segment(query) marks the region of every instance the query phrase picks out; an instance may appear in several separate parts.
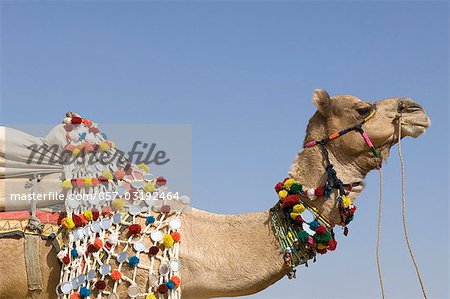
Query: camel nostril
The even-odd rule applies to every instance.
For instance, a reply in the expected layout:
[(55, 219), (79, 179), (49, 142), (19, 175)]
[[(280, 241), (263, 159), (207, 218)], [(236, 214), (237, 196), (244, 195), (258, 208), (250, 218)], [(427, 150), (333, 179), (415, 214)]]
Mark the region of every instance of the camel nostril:
[(420, 111), (423, 111), (423, 107), (418, 104), (410, 100), (400, 100), (398, 106), (398, 111), (404, 113), (412, 113)]

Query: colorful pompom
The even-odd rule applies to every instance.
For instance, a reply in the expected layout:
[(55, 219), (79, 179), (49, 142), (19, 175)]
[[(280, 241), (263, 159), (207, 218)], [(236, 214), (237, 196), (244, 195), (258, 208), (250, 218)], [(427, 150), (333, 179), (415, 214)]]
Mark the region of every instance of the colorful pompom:
[(80, 294), (77, 292), (75, 292), (71, 294), (69, 298), (72, 299), (79, 299), (80, 298)]
[(122, 180), (125, 176), (125, 174), (126, 176), (125, 171), (121, 170), (118, 170), (114, 172), (114, 175), (117, 180)]
[(144, 192), (148, 193), (154, 191), (155, 187), (153, 183), (149, 183), (145, 184), (143, 188)]
[(301, 231), (300, 233), (299, 231), (298, 238), (301, 243), (307, 243), (309, 241), (309, 237), (310, 237), (308, 233), (305, 231)]
[(141, 225), (137, 224), (131, 224), (128, 228), (128, 236), (134, 236), (138, 235), (141, 231), (142, 229)]
[(287, 191), (283, 189), (284, 190), (280, 190), (278, 193), (279, 198), (281, 199), (285, 199), (287, 197), (288, 193)]
[(321, 234), (325, 234), (327, 231), (325, 226), (324, 225), (320, 225), (320, 226), (316, 228), (316, 233)]
[(342, 198), (342, 203), (344, 207), (344, 208), (348, 208), (351, 204), (352, 206), (352, 202), (350, 198), (351, 197), (349, 197), (345, 195), (344, 195), (340, 198)]
[(146, 172), (148, 172), (150, 169), (150, 167), (144, 163), (140, 163), (138, 166), (139, 168)]
[(176, 232), (173, 232), (170, 234), (175, 242), (179, 242), (181, 238), (181, 237), (180, 233), (175, 231)]
[(112, 280), (117, 281), (121, 279), (122, 275), (120, 271), (116, 269), (112, 270), (110, 275), (112, 279)]
[(99, 147), (102, 152), (108, 151), (110, 147), (108, 143), (104, 141), (99, 143)]
[(75, 224), (72, 218), (68, 216), (69, 217), (65, 217), (61, 222), (61, 224), (64, 228), (69, 229), (73, 229), (75, 226)]
[(147, 294), (145, 298), (146, 299), (157, 299), (155, 295), (153, 294)]
[(112, 202), (111, 204), (114, 210), (120, 210), (124, 208), (125, 204), (123, 200), (119, 198), (115, 198)]
[(91, 221), (93, 220), (93, 215), (91, 210), (85, 210), (83, 214), (86, 219), (86, 220)]
[(106, 282), (103, 280), (98, 280), (95, 284), (95, 288), (99, 290), (104, 290), (106, 287)]
[(88, 297), (91, 293), (90, 289), (89, 289), (86, 287), (82, 287), (79, 292), (80, 296), (83, 297)]
[(293, 206), (293, 212), (296, 213), (300, 214), (304, 212), (306, 209), (304, 205), (302, 204), (297, 204)]
[(113, 178), (113, 176), (110, 171), (106, 170), (105, 169), (102, 173), (102, 176), (109, 180), (112, 180)]
[(315, 231), (317, 228), (318, 226), (319, 228), (320, 224), (317, 220), (313, 220), (315, 221), (312, 221), (309, 223), (310, 229)]
[(140, 260), (137, 256), (133, 256), (129, 258), (128, 262), (130, 266), (130, 267), (134, 267), (139, 264)]
[(175, 289), (175, 285), (173, 281), (169, 280), (164, 284), (166, 285), (168, 289), (172, 290)]
[(147, 226), (149, 224), (153, 224), (155, 221), (156, 220), (154, 216), (147, 216), (146, 218), (146, 222)]
[(73, 248), (75, 249), (71, 249), (71, 254), (72, 258), (74, 258), (78, 257), (78, 253), (77, 249)]
[(167, 234), (162, 238), (162, 244), (167, 248), (171, 248), (173, 246), (174, 242), (174, 240), (171, 235)]
[(280, 190), (281, 191), (284, 187), (284, 184), (281, 182), (277, 183), (277, 184), (274, 189), (275, 189), (275, 190), (278, 194)]
[(294, 194), (287, 196), (282, 202), (283, 207), (290, 207), (296, 205), (298, 203), (299, 203), (300, 198), (298, 194)]
[(174, 275), (173, 277), (172, 275), (170, 279), (174, 284), (177, 289), (181, 284), (181, 280), (178, 276)]
[(160, 286), (159, 284), (157, 291), (161, 294), (166, 294), (168, 292), (168, 288), (165, 284), (161, 284)]
[(302, 191), (302, 185), (297, 183), (293, 183), (295, 184), (292, 184), (289, 190), (289, 193), (294, 194), (298, 193)]
[(296, 183), (294, 179), (290, 178), (284, 181), (284, 189), (285, 187), (288, 191), (289, 190), (291, 186), (295, 183)]
[(321, 187), (317, 187), (314, 192), (315, 196), (320, 197), (324, 196), (323, 195), (323, 188)]
[(101, 249), (103, 246), (103, 241), (99, 238), (97, 238), (95, 239), (93, 244), (95, 248), (97, 251)]
[(70, 180), (67, 179), (63, 181), (62, 184), (62, 188), (67, 190), (72, 189), (72, 184)]
[(162, 186), (166, 185), (167, 181), (164, 177), (158, 177), (156, 180), (156, 184), (160, 185), (158, 186)]

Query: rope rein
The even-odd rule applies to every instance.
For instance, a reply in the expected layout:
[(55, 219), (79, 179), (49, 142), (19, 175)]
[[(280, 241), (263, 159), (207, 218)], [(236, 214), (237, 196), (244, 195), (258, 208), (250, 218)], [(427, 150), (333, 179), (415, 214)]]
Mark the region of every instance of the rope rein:
[(379, 174), (379, 200), (378, 219), (377, 232), (376, 253), (376, 257), (377, 267), (380, 285), (381, 291), (381, 295), (383, 299), (385, 298), (384, 284), (383, 282), (381, 265), (380, 260), (379, 250), (380, 248), (381, 230), (382, 216), (382, 202), (383, 178), (383, 174), (381, 166), (378, 168)]
[(401, 136), (401, 114), (400, 114), (398, 123), (399, 123), (398, 146), (398, 151), (401, 167), (401, 191), (402, 213), (402, 220), (405, 238), (407, 244), (408, 250), (412, 260), (417, 276), (418, 280), (419, 280), (423, 295), (424, 298), (427, 299), (427, 296), (423, 281), (422, 280), (420, 271), (417, 263), (409, 240), (406, 222), (406, 208), (405, 185), (405, 170), (403, 157), (402, 153)]

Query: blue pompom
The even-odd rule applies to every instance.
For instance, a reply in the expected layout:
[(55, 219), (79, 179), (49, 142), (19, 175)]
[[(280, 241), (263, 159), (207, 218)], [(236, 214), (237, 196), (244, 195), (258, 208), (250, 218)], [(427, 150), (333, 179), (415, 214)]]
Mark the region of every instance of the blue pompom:
[(148, 216), (146, 219), (146, 224), (148, 224), (146, 225), (151, 224), (155, 222), (155, 217), (151, 216)]
[(107, 139), (107, 135), (105, 133), (101, 133), (101, 134), (106, 141)]
[(139, 264), (140, 261), (138, 257), (137, 256), (133, 256), (129, 258), (128, 262), (131, 267), (135, 267), (138, 263)]
[(164, 284), (166, 285), (168, 289), (172, 290), (175, 289), (175, 285), (173, 281), (171, 280), (168, 281)]
[(80, 134), (79, 137), (79, 141), (80, 141), (84, 140), (86, 136), (86, 132), (84, 132)]
[(72, 249), (71, 252), (71, 256), (74, 258), (78, 257), (78, 251), (76, 249)]
[(320, 223), (316, 220), (315, 220), (311, 222), (310, 221), (309, 225), (312, 230), (316, 230), (320, 225)]
[(90, 289), (89, 289), (86, 287), (82, 287), (79, 292), (80, 296), (83, 297), (88, 297), (91, 293)]

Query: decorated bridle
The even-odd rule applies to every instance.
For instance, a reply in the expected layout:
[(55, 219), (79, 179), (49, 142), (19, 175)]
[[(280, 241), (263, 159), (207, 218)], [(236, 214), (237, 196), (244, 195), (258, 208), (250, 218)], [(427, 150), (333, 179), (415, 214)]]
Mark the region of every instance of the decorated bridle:
[[(344, 228), (344, 236), (348, 234), (348, 224), (353, 220), (356, 209), (348, 195), (354, 185), (359, 183), (345, 184), (338, 178), (329, 157), (329, 152), (326, 146), (327, 143), (348, 133), (354, 131), (359, 133), (375, 157), (380, 158), (379, 153), (362, 126), (376, 114), (376, 106), (372, 103), (372, 111), (365, 119), (356, 125), (332, 134), (320, 140), (314, 140), (304, 143), (304, 149), (320, 145), (325, 162), (325, 170), (327, 174), (327, 179), (325, 185), (314, 188), (307, 188), (292, 178), (288, 178), (274, 186), (280, 200), (270, 211), (272, 225), (280, 243), (288, 271), (288, 278), (295, 278), (295, 267), (302, 264), (308, 265), (310, 259), (316, 260), (316, 253), (324, 254), (328, 251), (334, 251), (337, 245), (333, 230), (334, 224), (319, 213), (318, 209), (310, 205), (303, 198), (315, 199), (317, 197), (329, 198), (334, 188), (338, 193), (337, 202), (338, 200), (341, 224)], [(314, 221), (306, 222), (300, 215), (307, 209), (314, 215)], [(309, 231), (315, 231), (311, 234), (305, 229), (304, 224), (309, 227)]]

